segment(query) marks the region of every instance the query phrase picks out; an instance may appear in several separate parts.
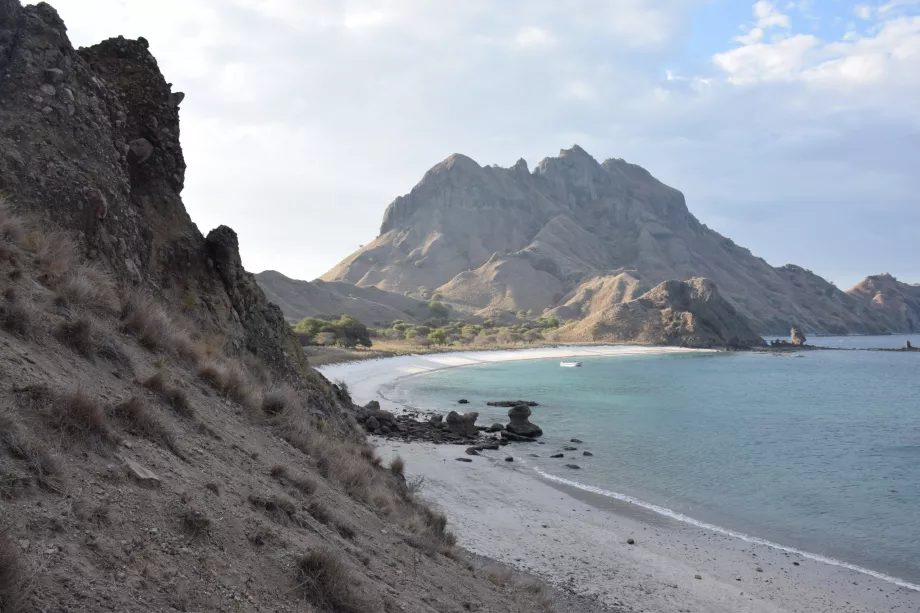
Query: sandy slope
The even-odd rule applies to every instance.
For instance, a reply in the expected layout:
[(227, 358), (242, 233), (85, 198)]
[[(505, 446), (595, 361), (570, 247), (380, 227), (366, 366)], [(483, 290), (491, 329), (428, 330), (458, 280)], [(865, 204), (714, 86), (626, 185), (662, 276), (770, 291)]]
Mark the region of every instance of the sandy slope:
[[(454, 460), (464, 455), (459, 447), (380, 441), (381, 454), (403, 456), (410, 477), (425, 477), (424, 495), (445, 508), (462, 545), (469, 550), (544, 576), (556, 584), (569, 586), (582, 593), (597, 595), (609, 605), (631, 611), (730, 613), (807, 612), (904, 612), (920, 610), (920, 591), (896, 585), (872, 576), (693, 526), (626, 503), (547, 481), (527, 466), (527, 456), (534, 448), (513, 445), (463, 464)], [(337, 365), (322, 369), (326, 376), (348, 382), (357, 403), (376, 398), (388, 404), (378, 391), (400, 377), (456, 366), (525, 359), (554, 358), (576, 355), (622, 355), (656, 349), (631, 347), (579, 347), (420, 356), (412, 356)], [(515, 458), (513, 464), (503, 461), (509, 455)], [(637, 544), (629, 546), (626, 538), (634, 538)]]

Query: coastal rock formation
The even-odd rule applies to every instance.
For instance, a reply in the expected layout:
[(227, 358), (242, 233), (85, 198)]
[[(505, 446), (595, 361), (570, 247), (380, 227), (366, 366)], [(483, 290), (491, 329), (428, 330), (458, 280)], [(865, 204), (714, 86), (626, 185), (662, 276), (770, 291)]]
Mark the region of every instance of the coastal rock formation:
[(847, 294), (854, 298), (872, 315), (884, 319), (892, 331), (907, 332), (920, 332), (920, 284), (905, 284), (889, 274), (869, 276), (864, 280), (847, 291)]
[(536, 401), (515, 400), (511, 400), (509, 401), (492, 401), (486, 402), (487, 406), (500, 407), (514, 407), (518, 406), (523, 405), (530, 407), (535, 407), (540, 405)]
[(791, 344), (799, 346), (805, 345), (807, 339), (803, 333), (797, 328), (793, 327), (790, 332), (790, 336)]
[(676, 281), (665, 282), (636, 299), (620, 304), (614, 304), (562, 327), (555, 335), (559, 340), (574, 341), (604, 340), (610, 342), (670, 345), (701, 348), (712, 347), (753, 347), (765, 345), (763, 338), (753, 330), (750, 324), (728, 301), (721, 297), (713, 282), (707, 279), (692, 279), (686, 282)]
[(473, 436), (477, 435), (479, 431), (475, 424), (478, 414), (477, 412), (472, 412), (461, 415), (455, 411), (451, 411), (445, 418), (446, 425), (449, 432), (465, 436)]
[(483, 166), (457, 153), (431, 168), (409, 194), (397, 198), (385, 211), (379, 236), (326, 273), (322, 278), (419, 296), (437, 291), (458, 310), (490, 316), (509, 311), (556, 309), (552, 314), (565, 320), (593, 315), (615, 303), (628, 302), (664, 281), (705, 277), (715, 282), (726, 301), (760, 333), (784, 334), (794, 323), (813, 333), (873, 333), (905, 330), (906, 321), (874, 315), (857, 300), (806, 269), (792, 265), (776, 268), (699, 222), (688, 210), (682, 193), (658, 181), (647, 170), (617, 158), (598, 162), (577, 145), (539, 163), (531, 173), (522, 160), (510, 168)]
[(543, 435), (542, 429), (528, 420), (532, 412), (530, 408), (527, 404), (520, 404), (509, 409), (508, 414), (510, 423), (504, 427), (507, 433), (530, 438), (535, 438)]

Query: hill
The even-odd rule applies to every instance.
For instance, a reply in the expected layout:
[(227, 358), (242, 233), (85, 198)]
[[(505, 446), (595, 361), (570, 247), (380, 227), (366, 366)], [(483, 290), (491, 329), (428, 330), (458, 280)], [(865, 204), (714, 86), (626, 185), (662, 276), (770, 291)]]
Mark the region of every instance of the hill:
[(848, 295), (856, 299), (862, 307), (876, 315), (890, 321), (894, 330), (908, 332), (915, 332), (920, 331), (920, 284), (906, 284), (898, 280), (889, 274), (882, 274), (868, 277), (847, 291)]
[(373, 287), (360, 287), (341, 282), (305, 281), (291, 279), (276, 271), (264, 271), (254, 276), (269, 301), (279, 306), (289, 323), (295, 323), (306, 317), (329, 315), (348, 314), (369, 325), (380, 325), (397, 320), (419, 323), (417, 316), (421, 317), (427, 309), (420, 308), (418, 298), (411, 298), (399, 293), (389, 292)]
[(47, 3), (23, 8), (17, 0), (0, 0), (0, 188), (5, 194), (0, 213), (0, 611), (336, 611), (364, 613), (460, 610), (541, 610), (548, 594), (540, 584), (525, 592), (512, 582), (497, 586), (455, 547), (445, 516), (423, 503), (403, 475), (401, 461), (384, 468), (355, 421), (359, 412), (343, 386), (333, 384), (308, 365), (279, 308), (270, 303), (240, 261), (235, 232), (223, 225), (203, 236), (189, 217), (180, 197), (186, 169), (179, 141), (179, 107), (183, 97), (166, 83), (145, 40), (112, 39), (75, 51), (58, 14)]
[(430, 169), (409, 194), (398, 198), (386, 208), (379, 236), (326, 273), (322, 279), (399, 292), (437, 291), (459, 308), (488, 315), (500, 310), (542, 310), (561, 306), (598, 284), (615, 283), (616, 276), (625, 272), (647, 289), (666, 281), (706, 277), (714, 282), (726, 300), (761, 333), (787, 334), (793, 324), (812, 333), (875, 333), (892, 331), (897, 323), (877, 312), (862, 308), (857, 300), (816, 275), (796, 266), (774, 267), (698, 221), (688, 210), (682, 193), (660, 182), (644, 169), (618, 158), (599, 163), (576, 145), (540, 162), (531, 173), (523, 159), (510, 168), (482, 167), (467, 156), (455, 154)]
[(623, 300), (616, 292), (607, 292), (609, 303), (602, 305), (595, 304), (588, 315), (561, 328), (555, 335), (556, 339), (564, 341), (605, 341), (613, 343), (668, 345), (699, 348), (722, 347), (752, 347), (765, 345), (764, 340), (734, 308), (730, 303), (720, 296), (713, 282), (706, 279), (692, 279), (688, 281), (671, 281), (665, 282), (636, 298)]

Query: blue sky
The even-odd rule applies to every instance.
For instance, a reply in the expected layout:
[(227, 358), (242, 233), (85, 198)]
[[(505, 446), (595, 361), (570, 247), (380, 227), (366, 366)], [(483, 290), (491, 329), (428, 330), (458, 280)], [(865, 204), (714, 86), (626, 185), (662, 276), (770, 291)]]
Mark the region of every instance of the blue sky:
[(184, 201), (202, 232), (224, 222), (239, 231), (244, 264), (253, 271), (272, 268), (296, 278), (315, 278), (376, 233), (386, 204), (410, 190), (430, 166), (458, 151), (486, 164), (511, 165), (521, 156), (531, 165), (577, 142), (597, 158), (624, 157), (684, 192), (690, 209), (705, 223), (778, 266), (793, 261), (847, 287), (868, 274), (889, 272), (906, 281), (920, 282), (920, 0), (856, 3), (827, 0), (788, 2), (701, 0), (290, 0), (163, 0), (153, 3), (124, 0), (56, 0), (74, 44), (86, 46), (111, 35), (146, 36), (168, 80), (188, 95), (182, 107), (182, 141), (189, 166)]

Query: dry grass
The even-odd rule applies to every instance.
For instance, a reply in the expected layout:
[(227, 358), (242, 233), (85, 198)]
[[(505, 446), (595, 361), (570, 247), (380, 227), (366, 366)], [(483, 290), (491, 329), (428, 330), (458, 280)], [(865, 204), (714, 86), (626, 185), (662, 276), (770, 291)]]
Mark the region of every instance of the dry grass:
[(187, 418), (192, 418), (194, 415), (194, 411), (190, 404), (186, 393), (181, 389), (168, 385), (166, 381), (166, 376), (163, 370), (158, 370), (155, 374), (142, 382), (143, 386), (159, 394), (176, 413)]
[(39, 438), (28, 432), (21, 426), (12, 409), (6, 405), (1, 405), (0, 410), (0, 447), (5, 448), (12, 457), (25, 463), (28, 468), (35, 476), (39, 486), (52, 491), (59, 491), (61, 468), (58, 458), (49, 451)]
[(405, 463), (403, 459), (399, 456), (395, 456), (390, 463), (390, 468), (391, 472), (395, 475), (404, 475)]
[(54, 336), (63, 344), (69, 347), (76, 352), (90, 360), (94, 358), (96, 353), (96, 343), (94, 339), (94, 328), (89, 319), (81, 317), (75, 320), (65, 321), (58, 325), (54, 332)]
[(409, 532), (411, 536), (406, 539), (409, 544), (421, 550), (431, 557), (438, 553), (453, 558), (456, 544), (456, 538), (454, 534), (446, 529), (448, 520), (444, 514), (434, 510), (425, 504), (411, 499), (408, 503), (408, 514), (402, 518), (402, 524)]
[(169, 450), (179, 457), (183, 457), (177, 445), (175, 433), (155, 414), (153, 410), (136, 397), (131, 397), (126, 400), (112, 407), (109, 411), (110, 417), (126, 431), (131, 434), (148, 440)]
[(554, 603), (551, 591), (545, 583), (539, 580), (533, 579), (520, 584), (519, 587), (522, 591), (532, 596), (539, 611), (546, 612), (552, 611)]
[(280, 465), (275, 465), (269, 472), (270, 476), (280, 483), (291, 485), (304, 495), (309, 496), (314, 494), (317, 490), (317, 484), (312, 480), (306, 477), (291, 475), (285, 467)]
[(237, 362), (229, 360), (207, 360), (200, 365), (198, 371), (199, 378), (205, 381), (220, 394), (235, 401), (242, 406), (252, 409), (258, 406), (258, 395), (256, 386), (252, 384), (244, 368)]
[(33, 255), (35, 264), (44, 275), (52, 279), (58, 279), (73, 268), (77, 260), (77, 250), (76, 246), (67, 233), (62, 231), (53, 231), (47, 232), (36, 229), (32, 229), (24, 238), (23, 247)]
[(281, 385), (273, 388), (264, 394), (262, 400), (262, 411), (266, 414), (272, 416), (278, 415), (285, 411), (288, 407), (296, 406), (298, 403), (296, 392), (289, 385)]
[(511, 581), (514, 572), (508, 567), (502, 566), (492, 566), (486, 569), (486, 574), (489, 580), (496, 586), (503, 587)]
[(10, 207), (5, 197), (0, 196), (0, 241), (10, 245), (21, 247), (26, 236), (26, 227), (21, 217), (15, 214)]
[(10, 333), (27, 339), (32, 333), (35, 310), (31, 304), (22, 300), (12, 288), (7, 288), (0, 304), (0, 328)]
[(370, 599), (365, 596), (355, 582), (350, 569), (338, 552), (326, 547), (321, 547), (306, 554), (298, 562), (297, 566), (299, 573), (299, 588), (306, 600), (322, 610), (334, 613), (373, 613), (375, 608)]
[(79, 266), (66, 277), (57, 288), (56, 301), (60, 304), (83, 306), (88, 308), (109, 311), (114, 310), (116, 299), (114, 283), (110, 275), (97, 267), (83, 264)]
[(19, 549), (4, 529), (0, 534), (0, 610), (4, 613), (18, 613), (26, 611), (26, 606), (31, 594), (31, 579), (20, 557)]
[(135, 336), (140, 344), (151, 351), (166, 351), (194, 363), (199, 362), (200, 354), (188, 331), (168, 314), (165, 308), (144, 292), (132, 292), (123, 298), (121, 316), (124, 332)]
[(65, 437), (72, 443), (79, 442), (97, 443), (107, 445), (117, 442), (117, 438), (110, 426), (107, 414), (96, 400), (83, 388), (76, 388), (66, 392), (54, 394), (46, 393), (41, 395), (40, 413), (48, 425)]

